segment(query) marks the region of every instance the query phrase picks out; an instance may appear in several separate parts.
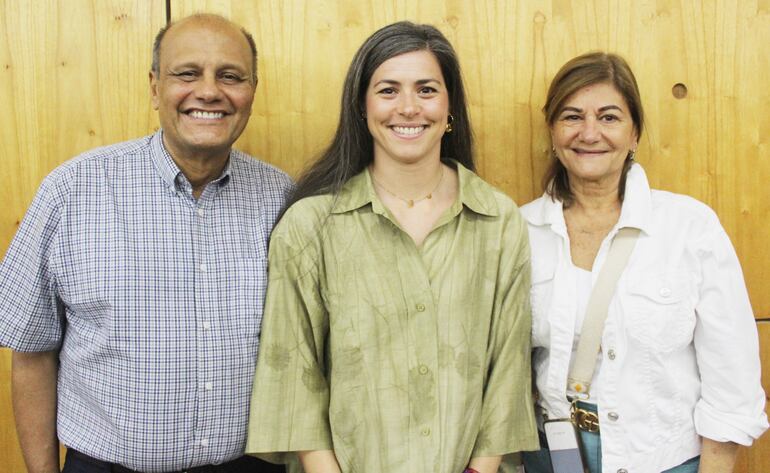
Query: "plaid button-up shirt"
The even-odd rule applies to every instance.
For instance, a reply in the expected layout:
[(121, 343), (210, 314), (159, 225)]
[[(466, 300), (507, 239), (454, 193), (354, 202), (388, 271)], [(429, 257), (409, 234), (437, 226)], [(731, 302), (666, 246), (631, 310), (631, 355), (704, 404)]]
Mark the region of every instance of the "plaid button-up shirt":
[(162, 131), (151, 136), (90, 151), (58, 167), (43, 182), (0, 267), (0, 344), (18, 351), (60, 350), (58, 389), (58, 436), (65, 445), (100, 459), (145, 472), (172, 471), (203, 464), (218, 463), (237, 457), (244, 449), (249, 403), (266, 282), (266, 261), (269, 233), (293, 185), (285, 173), (234, 150), (222, 175), (208, 185), (198, 200), (192, 197), (192, 187), (162, 146)]

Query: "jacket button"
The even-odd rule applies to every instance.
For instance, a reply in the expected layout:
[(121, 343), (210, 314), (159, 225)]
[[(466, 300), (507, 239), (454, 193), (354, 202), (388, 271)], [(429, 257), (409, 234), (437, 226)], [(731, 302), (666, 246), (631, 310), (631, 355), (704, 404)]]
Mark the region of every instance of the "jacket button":
[(617, 470), (617, 473), (628, 473), (628, 470), (627, 470), (623, 468)]
[(607, 351), (607, 355), (610, 360), (614, 360), (616, 358), (616, 354), (614, 350), (615, 349), (610, 349)]
[(609, 420), (613, 421), (617, 421), (619, 417), (619, 415), (618, 414), (614, 412), (611, 412), (607, 414)]
[(665, 287), (660, 289), (659, 293), (662, 297), (667, 298), (671, 296), (671, 291), (669, 288)]

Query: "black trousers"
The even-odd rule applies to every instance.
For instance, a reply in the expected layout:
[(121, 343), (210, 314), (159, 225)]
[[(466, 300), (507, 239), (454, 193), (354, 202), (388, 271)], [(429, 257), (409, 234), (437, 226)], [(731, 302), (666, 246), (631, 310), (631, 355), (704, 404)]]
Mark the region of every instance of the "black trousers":
[[(251, 456), (244, 456), (220, 465), (206, 465), (180, 471), (190, 473), (285, 473), (285, 466), (272, 464)], [(121, 466), (102, 461), (68, 448), (62, 473), (139, 473)]]

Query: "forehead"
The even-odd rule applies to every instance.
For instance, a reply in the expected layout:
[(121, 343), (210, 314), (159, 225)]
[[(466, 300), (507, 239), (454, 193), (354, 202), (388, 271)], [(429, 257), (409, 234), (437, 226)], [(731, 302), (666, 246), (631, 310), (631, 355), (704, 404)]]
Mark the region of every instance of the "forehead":
[(400, 82), (412, 80), (418, 80), (431, 79), (439, 81), (443, 83), (444, 80), (441, 68), (435, 55), (430, 50), (420, 50), (406, 53), (395, 56), (385, 61), (374, 71), (370, 83), (373, 84), (380, 80), (394, 80)]
[(612, 105), (619, 107), (624, 111), (628, 111), (628, 106), (623, 96), (614, 85), (604, 82), (589, 85), (580, 89), (567, 98), (563, 104), (562, 109), (566, 107), (575, 107), (583, 109), (594, 109)]
[(163, 39), (160, 48), (160, 61), (162, 65), (169, 65), (185, 63), (193, 63), (201, 65), (214, 64), (229, 64), (250, 69), (252, 58), (251, 48), (243, 33), (234, 25), (221, 21), (190, 20), (171, 27)]

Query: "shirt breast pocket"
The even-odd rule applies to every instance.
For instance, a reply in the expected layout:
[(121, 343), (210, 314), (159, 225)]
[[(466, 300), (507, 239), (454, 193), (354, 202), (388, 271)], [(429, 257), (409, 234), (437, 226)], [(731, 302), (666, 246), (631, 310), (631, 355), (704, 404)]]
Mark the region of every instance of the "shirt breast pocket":
[(229, 294), (220, 301), (223, 308), (224, 321), (231, 333), (246, 337), (255, 336), (259, 331), (265, 294), (267, 275), (267, 263), (265, 259), (259, 258), (252, 258), (233, 262), (225, 267), (222, 278), (229, 281), (228, 290), (221, 293)]
[(696, 319), (691, 294), (692, 281), (687, 272), (668, 272), (656, 274), (643, 274), (628, 279), (627, 284), (628, 296), (624, 302), (624, 309), (630, 337), (660, 352), (671, 352), (687, 346), (692, 342)]

